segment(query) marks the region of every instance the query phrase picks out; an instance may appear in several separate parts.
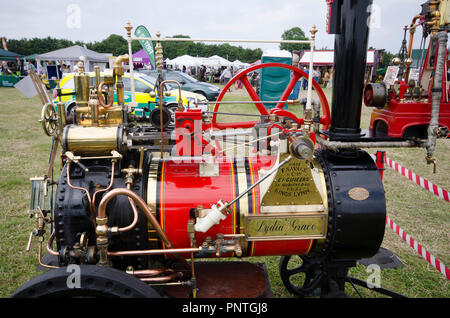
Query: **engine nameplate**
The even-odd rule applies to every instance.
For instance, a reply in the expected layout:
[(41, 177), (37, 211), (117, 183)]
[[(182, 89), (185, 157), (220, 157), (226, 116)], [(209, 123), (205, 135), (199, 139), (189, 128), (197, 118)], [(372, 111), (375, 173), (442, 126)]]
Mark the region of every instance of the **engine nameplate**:
[(307, 214), (303, 213), (300, 215), (296, 214), (296, 215), (289, 214), (281, 215), (263, 215), (247, 216), (245, 220), (245, 231), (246, 239), (250, 241), (275, 240), (317, 239), (325, 239), (328, 213), (321, 213)]

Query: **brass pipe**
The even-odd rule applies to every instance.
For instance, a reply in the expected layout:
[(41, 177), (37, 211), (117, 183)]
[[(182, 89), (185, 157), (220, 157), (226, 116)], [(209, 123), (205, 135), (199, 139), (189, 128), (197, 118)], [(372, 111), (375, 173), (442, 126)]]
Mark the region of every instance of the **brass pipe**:
[[(119, 188), (111, 191), (104, 196), (101, 201), (99, 205), (98, 214), (97, 219), (107, 219), (106, 212), (106, 207), (109, 201), (116, 196), (121, 195), (125, 195), (133, 199), (138, 206), (144, 213), (158, 235), (164, 243), (168, 248), (169, 250), (173, 248), (172, 244), (162, 229), (160, 225), (153, 215), (150, 209), (142, 198), (132, 191), (124, 188)], [(174, 255), (177, 259), (188, 268), (190, 267), (186, 260), (180, 257), (176, 254)], [(169, 252), (169, 254), (176, 253), (174, 252)], [(110, 251), (106, 253), (109, 255)]]
[(124, 62), (128, 62), (129, 58), (129, 55), (127, 54), (123, 54), (125, 55), (121, 55), (116, 58), (114, 62), (114, 66), (122, 66), (120, 65)]
[(96, 87), (98, 90), (101, 81), (100, 76), (100, 68), (99, 66), (95, 66), (94, 68), (95, 76)]
[(112, 107), (114, 99), (115, 98), (111, 97), (108, 98), (109, 100), (108, 104), (105, 104), (105, 100), (104, 100), (102, 92), (103, 92), (103, 86), (106, 85), (105, 82), (101, 82), (99, 86), (98, 87), (98, 91), (97, 96), (98, 94), (98, 99), (100, 106), (105, 107), (103, 108), (107, 109), (111, 107)]
[[(117, 104), (121, 106), (124, 105), (124, 86), (123, 82), (122, 77), (124, 74), (124, 69), (122, 65), (123, 62), (128, 62), (129, 60), (129, 56), (130, 55), (126, 54), (118, 57), (115, 61), (113, 69), (114, 69), (114, 75), (116, 84), (117, 98)], [(134, 82), (131, 83), (131, 84), (133, 88)]]
[(415, 30), (417, 26), (415, 26), (415, 22), (421, 17), (420, 15), (416, 15), (412, 20), (411, 24), (409, 30), (410, 28), (410, 36), (408, 50), (408, 58), (411, 58), (412, 54), (412, 49), (414, 36)]

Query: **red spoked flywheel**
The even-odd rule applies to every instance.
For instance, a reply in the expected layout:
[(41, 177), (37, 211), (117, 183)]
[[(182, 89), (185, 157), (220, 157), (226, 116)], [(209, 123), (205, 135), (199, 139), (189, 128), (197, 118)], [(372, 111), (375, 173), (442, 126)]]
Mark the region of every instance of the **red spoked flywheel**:
[[(280, 98), (280, 101), (284, 101), (288, 98), (297, 82), (301, 77), (305, 77), (308, 81), (308, 74), (300, 69), (293, 66), (281, 63), (264, 63), (250, 67), (238, 73), (226, 84), (218, 98), (214, 110), (212, 121), (212, 127), (217, 129), (238, 128), (250, 128), (259, 122), (257, 121), (236, 122), (228, 123), (217, 123), (217, 113), (219, 109), (221, 101), (228, 90), (236, 81), (240, 80), (251, 98), (254, 102), (261, 115), (268, 115), (273, 114), (288, 117), (295, 121), (300, 125), (304, 123), (304, 118), (299, 118), (291, 112), (283, 109), (284, 105), (284, 102), (279, 102), (270, 112), (267, 110), (247, 78), (247, 74), (258, 69), (269, 67), (277, 67), (291, 70), (293, 74), (290, 81), (285, 90)], [(317, 93), (322, 106), (323, 114), (320, 118), (320, 122), (323, 126), (324, 130), (328, 129), (331, 121), (329, 107), (327, 99), (323, 91), (317, 82), (313, 80), (312, 85)]]

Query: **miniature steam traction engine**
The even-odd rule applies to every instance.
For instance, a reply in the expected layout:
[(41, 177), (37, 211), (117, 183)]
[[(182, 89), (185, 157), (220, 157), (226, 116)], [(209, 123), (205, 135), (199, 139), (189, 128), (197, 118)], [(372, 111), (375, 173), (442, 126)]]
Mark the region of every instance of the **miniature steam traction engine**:
[[(450, 22), (450, 1), (428, 1), (422, 5), (422, 11), (414, 17), (410, 25), (404, 28), (405, 36), (399, 54), (392, 60), (392, 64), (393, 78), (386, 78), (382, 83), (371, 83), (366, 86), (364, 92), (364, 102), (367, 107), (374, 107), (371, 118), (370, 125), (370, 134), (381, 138), (385, 136), (392, 138), (414, 138), (425, 139), (437, 135), (441, 137), (448, 137), (450, 125), (450, 111), (448, 74), (447, 33)], [(415, 66), (412, 58), (414, 34), (420, 25), (423, 31), (419, 57)], [(408, 30), (410, 34), (409, 43), (405, 40)], [(424, 48), (429, 37), (428, 49)], [(429, 124), (432, 117), (434, 118), (431, 128)], [(431, 133), (429, 129), (435, 129), (436, 133)]]
[[(66, 116), (63, 103), (45, 105), (42, 114), (43, 128), (57, 142), (52, 151), (52, 163), (56, 156), (58, 142), (62, 148), (63, 167), (56, 188), (53, 205), (45, 204), (52, 192), (51, 165), (47, 176), (33, 180), (31, 210), (38, 223), (32, 235), (40, 238), (39, 263), (51, 270), (24, 284), (14, 293), (15, 297), (65, 296), (174, 297), (262, 297), (267, 287), (261, 266), (245, 262), (198, 262), (206, 258), (238, 258), (254, 256), (281, 256), (280, 272), (284, 285), (296, 295), (307, 296), (320, 289), (321, 296), (342, 296), (348, 268), (355, 266), (358, 259), (372, 256), (378, 251), (384, 236), (386, 211), (384, 191), (379, 172), (371, 156), (360, 148), (392, 146), (421, 146), (411, 141), (374, 141), (361, 137), (359, 126), (368, 35), (367, 18), (371, 0), (357, 1), (340, 0), (331, 2), (330, 32), (336, 34), (336, 66), (331, 117), (327, 101), (318, 84), (309, 78), (308, 100), (304, 106), (304, 119), (282, 108), (296, 82), (308, 74), (292, 66), (274, 63), (257, 65), (241, 72), (224, 88), (211, 112), (179, 106), (173, 115), (167, 110), (162, 97), (166, 81), (159, 75), (159, 106), (148, 118), (132, 115), (134, 104), (124, 104), (122, 61), (131, 57), (120, 57), (113, 68), (101, 77), (97, 70), (95, 86), (91, 87), (81, 65), (75, 80), (76, 106), (73, 117)], [(262, 67), (283, 67), (292, 71), (292, 79), (276, 106), (268, 112), (249, 83), (246, 74)], [(220, 106), (228, 89), (236, 80), (241, 80), (260, 113), (255, 121), (225, 123), (218, 121)], [(52, 226), (45, 250), (57, 260), (52, 264), (42, 262), (42, 245), (48, 222)], [(251, 147), (242, 155), (231, 155), (223, 145), (240, 142)], [(68, 286), (67, 280), (71, 267), (81, 270), (79, 286)], [(162, 67), (161, 42), (174, 39), (158, 37), (156, 48), (159, 72)], [(290, 270), (288, 263), (293, 255), (302, 257), (302, 265)], [(299, 286), (290, 279), (300, 273), (305, 279)], [(312, 103), (312, 86), (318, 92), (320, 102)], [(313, 27), (310, 45), (313, 52), (315, 31)], [(117, 90), (117, 107), (110, 101)], [(127, 25), (128, 39), (131, 43), (131, 25)]]

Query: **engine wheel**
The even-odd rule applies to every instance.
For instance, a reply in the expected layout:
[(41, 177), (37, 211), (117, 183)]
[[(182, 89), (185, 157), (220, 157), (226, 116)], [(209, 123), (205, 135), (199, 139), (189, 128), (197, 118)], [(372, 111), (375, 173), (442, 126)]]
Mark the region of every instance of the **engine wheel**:
[(46, 103), (43, 107), (41, 113), (41, 117), (40, 121), (42, 125), (43, 129), (47, 136), (51, 136), (55, 134), (57, 127), (57, 116), (55, 108), (53, 104), (51, 103)]
[[(300, 78), (308, 79), (308, 74), (302, 70), (287, 64), (279, 63), (263, 63), (248, 68), (236, 74), (225, 86), (217, 99), (212, 118), (212, 127), (220, 129), (234, 128), (252, 128), (259, 122), (257, 121), (225, 123), (217, 122), (217, 113), (219, 109), (221, 101), (228, 90), (236, 81), (240, 80), (259, 112), (262, 115), (268, 116), (269, 114), (273, 114), (290, 118), (296, 122), (301, 126), (304, 122), (304, 118), (299, 118), (292, 113), (283, 109), (285, 102), (278, 102), (272, 110), (267, 110), (252, 86), (247, 76), (250, 73), (258, 69), (273, 67), (281, 68), (290, 70), (292, 72), (292, 76), (279, 101), (283, 101), (287, 100), (293, 89)], [(324, 130), (328, 129), (331, 122), (331, 116), (327, 99), (323, 91), (317, 82), (313, 80), (312, 85), (318, 95), (324, 115), (320, 117), (320, 122)]]
[(152, 288), (148, 286), (143, 282), (132, 276), (116, 269), (93, 265), (76, 265), (73, 267), (63, 267), (49, 271), (29, 281), (17, 289), (11, 296), (13, 298), (42, 298), (46, 297), (55, 298), (59, 297), (72, 298), (159, 298), (161, 296)]
[(300, 297), (311, 296), (318, 287), (322, 277), (322, 274), (319, 262), (309, 256), (299, 256), (295, 255), (293, 256), (282, 256), (280, 260), (279, 270), (282, 281), (288, 291), (293, 294)]

